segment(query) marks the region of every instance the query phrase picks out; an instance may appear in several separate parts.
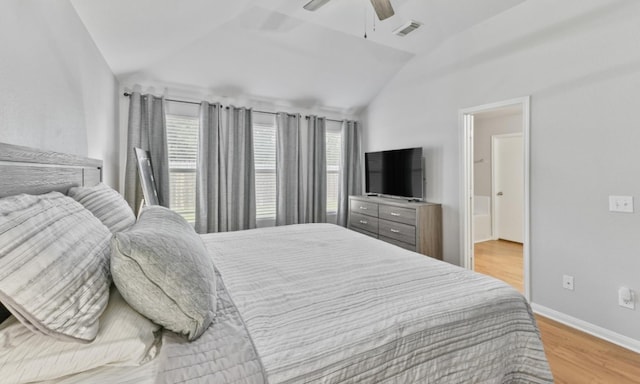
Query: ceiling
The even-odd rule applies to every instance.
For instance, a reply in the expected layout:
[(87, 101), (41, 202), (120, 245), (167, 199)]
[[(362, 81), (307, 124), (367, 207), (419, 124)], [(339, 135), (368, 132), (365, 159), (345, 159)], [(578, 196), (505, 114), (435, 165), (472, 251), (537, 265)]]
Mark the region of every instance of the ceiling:
[[(114, 73), (123, 86), (139, 85), (163, 90), (188, 89), (231, 99), (240, 98), (292, 105), (307, 108), (320, 108), (352, 113), (367, 105), (402, 67), (416, 55), (431, 51), (449, 37), (521, 3), (526, 0), (391, 0), (397, 14), (382, 22), (376, 20), (374, 29), (375, 14), (368, 0), (333, 0), (315, 12), (305, 11), (303, 7), (307, 0), (70, 0)], [(391, 31), (411, 19), (423, 23), (422, 27), (406, 37), (394, 36)]]

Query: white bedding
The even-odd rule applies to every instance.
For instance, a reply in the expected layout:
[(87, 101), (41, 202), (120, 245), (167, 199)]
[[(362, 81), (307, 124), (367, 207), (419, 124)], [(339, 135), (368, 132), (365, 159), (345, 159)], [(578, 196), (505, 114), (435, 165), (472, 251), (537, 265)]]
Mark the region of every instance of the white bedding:
[(269, 383), (301, 383), (314, 382), (337, 383), (500, 383), (521, 382), (544, 383), (552, 381), (534, 319), (524, 298), (514, 289), (499, 281), (390, 245), (333, 225), (311, 224), (203, 236), (228, 291), (246, 325), (264, 367)]
[(522, 296), (504, 283), (367, 237), (334, 225), (312, 224), (202, 235), (220, 275), (218, 309), (214, 323), (197, 342), (190, 343), (168, 332), (164, 336), (160, 356), (150, 363), (136, 368), (107, 368), (83, 375), (82, 380), (67, 379), (64, 383), (113, 383), (136, 377), (132, 382), (250, 384), (280, 383), (553, 383), (531, 310)]

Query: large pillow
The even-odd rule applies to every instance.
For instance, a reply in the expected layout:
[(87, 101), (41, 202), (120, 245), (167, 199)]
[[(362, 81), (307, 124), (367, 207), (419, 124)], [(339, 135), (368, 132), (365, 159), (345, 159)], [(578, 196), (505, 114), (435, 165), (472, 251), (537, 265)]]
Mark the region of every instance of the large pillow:
[(135, 216), (129, 205), (119, 193), (110, 187), (102, 183), (92, 187), (76, 187), (69, 190), (68, 195), (79, 202), (95, 216), (113, 233), (119, 232), (127, 229), (135, 223)]
[(0, 325), (0, 375), (2, 383), (24, 383), (45, 380), (50, 380), (104, 366), (137, 366), (154, 357), (157, 352), (160, 336), (159, 327), (132, 309), (122, 298), (116, 289), (112, 288), (109, 303), (100, 320), (100, 329), (94, 341), (89, 344), (83, 344), (63, 342), (53, 338), (31, 332), (14, 318)]
[(88, 342), (94, 339), (98, 331), (99, 317), (108, 303), (109, 287), (111, 282), (109, 268), (110, 239), (112, 235), (104, 225), (79, 203), (56, 191), (41, 196), (19, 195), (0, 199), (0, 301), (24, 324), (32, 330), (62, 339)]
[(111, 269), (114, 281), (125, 300), (135, 309), (153, 321), (172, 331), (186, 336), (191, 341), (200, 336), (212, 322), (216, 307), (216, 288), (213, 264), (200, 237), (194, 230), (179, 214), (160, 206), (150, 206), (143, 209), (136, 224), (129, 230), (115, 234), (112, 243)]

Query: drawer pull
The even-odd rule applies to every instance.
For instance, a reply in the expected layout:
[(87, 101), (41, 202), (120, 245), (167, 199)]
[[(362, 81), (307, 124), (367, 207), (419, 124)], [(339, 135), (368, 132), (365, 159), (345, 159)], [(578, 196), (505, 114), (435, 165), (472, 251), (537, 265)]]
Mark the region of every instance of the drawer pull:
[(400, 233), (400, 230), (395, 229), (391, 228), (390, 231), (393, 233)]
[(399, 218), (400, 214), (395, 212), (394, 212), (389, 213), (393, 216), (398, 216)]
[(367, 210), (367, 207), (363, 206), (360, 206), (359, 209), (363, 210)]
[(358, 221), (362, 224), (368, 224), (368, 221), (364, 220), (360, 220)]

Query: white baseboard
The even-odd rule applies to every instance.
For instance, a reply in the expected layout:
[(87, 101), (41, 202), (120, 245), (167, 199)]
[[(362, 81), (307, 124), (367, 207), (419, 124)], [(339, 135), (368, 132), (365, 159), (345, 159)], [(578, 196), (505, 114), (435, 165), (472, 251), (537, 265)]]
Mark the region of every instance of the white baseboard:
[(540, 315), (568, 326), (579, 330), (596, 337), (607, 341), (640, 354), (640, 341), (628, 337), (568, 315), (546, 307), (533, 303), (531, 305), (534, 312)]

